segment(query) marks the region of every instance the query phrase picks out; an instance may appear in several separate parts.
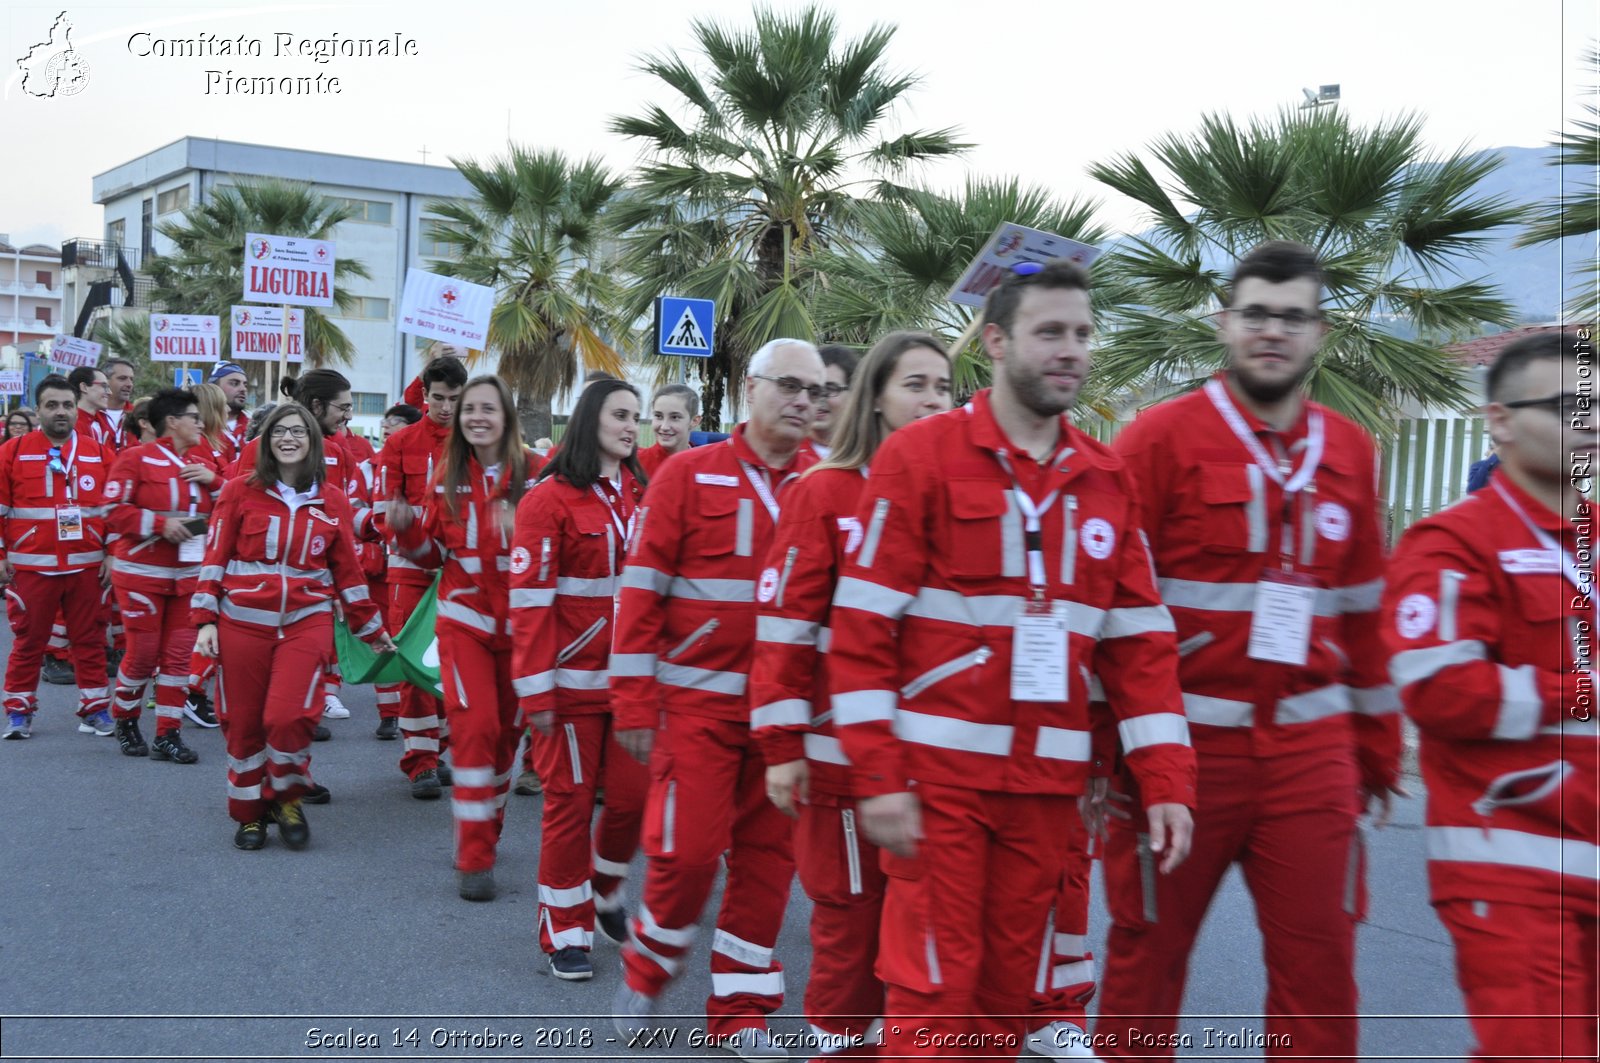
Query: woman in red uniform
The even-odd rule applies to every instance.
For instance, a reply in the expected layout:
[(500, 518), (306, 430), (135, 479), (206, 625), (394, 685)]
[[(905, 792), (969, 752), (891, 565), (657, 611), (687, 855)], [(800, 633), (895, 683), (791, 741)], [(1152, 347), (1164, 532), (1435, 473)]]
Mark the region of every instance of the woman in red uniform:
[[(539, 938), (556, 978), (582, 981), (593, 976), (589, 957), (597, 915), (603, 934), (620, 944), (627, 930), (622, 883), (638, 844), (649, 771), (613, 741), (607, 672), (615, 607), (628, 537), (645, 481), (634, 454), (641, 406), (635, 389), (621, 380), (599, 380), (584, 389), (556, 456), (518, 508), (511, 568), (514, 683), (522, 711), (537, 733), (533, 740), (535, 767), (544, 787), (539, 876)], [(605, 789), (606, 803), (592, 832), (596, 791)]]
[(190, 610), (199, 628), (196, 647), (205, 656), (220, 659), (218, 711), (229, 755), (229, 813), (238, 824), (234, 846), (251, 851), (263, 847), (267, 816), (278, 822), (281, 840), (291, 848), (304, 848), (310, 833), (299, 801), (310, 788), (310, 743), (321, 705), (322, 676), (332, 656), (334, 599), (337, 592), (352, 630), (380, 652), (394, 650), (356, 560), (352, 530), (355, 518), (345, 493), (327, 480), (320, 428), (305, 407), (285, 402), (266, 417), (252, 472), (226, 484), (210, 523), (205, 557)]
[(804, 1005), (822, 1056), (875, 1055), (876, 1031), (870, 1028), (883, 1011), (884, 989), (874, 972), (885, 883), (876, 849), (857, 828), (847, 764), (829, 724), (826, 666), (829, 614), (835, 586), (845, 560), (876, 534), (856, 521), (858, 502), (872, 456), (889, 433), (917, 419), (951, 409), (951, 362), (936, 339), (925, 332), (893, 332), (879, 341), (858, 364), (854, 386), (837, 418), (830, 458), (807, 472), (785, 497), (776, 537), (759, 583), (757, 645), (751, 676), (752, 733), (767, 760), (767, 795), (780, 810), (799, 819), (793, 839), (799, 882), (814, 904), (810, 931), (814, 957)]
[[(116, 738), (124, 755), (191, 764), (199, 759), (180, 734), (190, 660), (196, 636), (189, 605), (204, 552), (205, 524), (223, 485), (219, 463), (202, 436), (202, 420), (193, 392), (166, 388), (150, 399), (148, 416), (161, 436), (152, 443), (131, 445), (117, 457), (105, 492), (112, 505), (107, 519), (113, 532), (111, 579), (124, 623), (128, 649), (119, 667), (113, 699)], [(147, 689), (154, 679), (157, 725), (153, 753), (138, 729)]]
[(387, 516), (401, 551), (426, 568), (441, 568), (436, 622), (442, 690), (450, 729), (454, 774), (453, 810), (456, 824), (456, 865), (461, 898), (486, 902), (495, 896), (493, 868), (520, 731), (518, 703), (512, 687), (511, 643), (507, 621), (511, 540), (516, 508), (539, 468), (539, 459), (522, 445), (510, 389), (497, 376), (479, 376), (466, 384), (420, 526), (412, 522), (408, 506), (392, 507)]

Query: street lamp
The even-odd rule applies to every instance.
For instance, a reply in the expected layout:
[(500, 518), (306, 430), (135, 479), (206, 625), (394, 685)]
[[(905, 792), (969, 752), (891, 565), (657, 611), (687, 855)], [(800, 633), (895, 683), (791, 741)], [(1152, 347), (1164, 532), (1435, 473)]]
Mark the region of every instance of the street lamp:
[(1305, 99), (1301, 105), (1301, 109), (1315, 109), (1322, 106), (1335, 105), (1340, 101), (1340, 84), (1330, 84), (1320, 86), (1318, 91), (1314, 92), (1308, 88), (1302, 89)]

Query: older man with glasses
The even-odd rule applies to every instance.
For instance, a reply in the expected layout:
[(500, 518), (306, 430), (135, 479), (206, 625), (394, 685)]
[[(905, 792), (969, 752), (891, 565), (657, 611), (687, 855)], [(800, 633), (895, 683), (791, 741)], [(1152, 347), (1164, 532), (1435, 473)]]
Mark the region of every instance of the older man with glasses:
[(100, 610), (106, 572), (104, 494), (114, 455), (112, 449), (77, 431), (77, 390), (62, 376), (50, 375), (34, 389), (41, 430), (0, 445), (0, 583), (12, 583), (24, 612), (6, 670), (3, 700), (8, 722), (5, 739), (29, 739), (41, 665), (53, 618), (62, 611), (74, 650), (73, 661), (80, 699), (78, 731), (108, 737), (114, 730), (108, 707), (105, 636)]
[(744, 1058), (784, 1058), (787, 1052), (771, 1040), (765, 1017), (783, 1005), (783, 967), (772, 957), (794, 871), (789, 820), (765, 798), (765, 762), (751, 738), (747, 683), (755, 637), (757, 596), (772, 597), (777, 580), (758, 586), (758, 574), (774, 536), (784, 492), (817, 458), (803, 445), (824, 392), (824, 367), (814, 345), (782, 338), (765, 345), (752, 357), (744, 388), (750, 418), (722, 443), (689, 450), (664, 463), (644, 498), (623, 579), (610, 672), (617, 741), (651, 768), (651, 789), (645, 812), (644, 847), (650, 859), (640, 902), (623, 954), (625, 977), (616, 1002), (617, 1026), (627, 1034), (646, 1027), (659, 994), (680, 969), (725, 853), (728, 877), (711, 947), (712, 992), (707, 1002), (709, 1033), (714, 1042)]

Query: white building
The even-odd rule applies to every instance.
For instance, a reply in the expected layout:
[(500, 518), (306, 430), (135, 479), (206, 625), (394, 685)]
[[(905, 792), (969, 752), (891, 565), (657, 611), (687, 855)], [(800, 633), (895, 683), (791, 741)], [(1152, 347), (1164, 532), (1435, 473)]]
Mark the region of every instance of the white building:
[(59, 248), (44, 245), (34, 245), (18, 248), (11, 245), (9, 234), (0, 233), (0, 346), (12, 346), (49, 339), (60, 331), (63, 305)]
[[(171, 252), (171, 244), (155, 230), (158, 223), (215, 194), (216, 188), (244, 180), (278, 178), (309, 182), (322, 195), (347, 202), (356, 208), (355, 216), (332, 231), (339, 259), (360, 259), (371, 277), (350, 279), (342, 286), (359, 299), (351, 312), (327, 311), (355, 344), (357, 355), (352, 365), (337, 367), (352, 380), (357, 428), (372, 430), (387, 407), (400, 401), (404, 386), (419, 370), (419, 354), (429, 343), (396, 331), (396, 314), (408, 267), (427, 269), (446, 256), (446, 249), (425, 238), (425, 207), (430, 201), (470, 195), (470, 186), (456, 169), (193, 137), (186, 137), (97, 175), (93, 180), (93, 199), (104, 208), (104, 241), (113, 248), (121, 248), (131, 269), (152, 254)], [(116, 253), (113, 249), (107, 262), (101, 253), (102, 278), (115, 272)], [(81, 296), (69, 311), (76, 315)], [(85, 253), (80, 262), (96, 257)]]

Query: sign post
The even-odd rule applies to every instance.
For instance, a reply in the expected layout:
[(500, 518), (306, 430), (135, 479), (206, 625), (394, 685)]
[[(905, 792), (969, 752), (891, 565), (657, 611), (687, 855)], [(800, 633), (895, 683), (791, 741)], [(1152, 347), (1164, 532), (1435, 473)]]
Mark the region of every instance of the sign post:
[(656, 298), (654, 324), (657, 340), (657, 354), (680, 357), (680, 381), (687, 381), (687, 358), (710, 358), (714, 347), (715, 331), (715, 301), (707, 299), (696, 299), (663, 295)]

